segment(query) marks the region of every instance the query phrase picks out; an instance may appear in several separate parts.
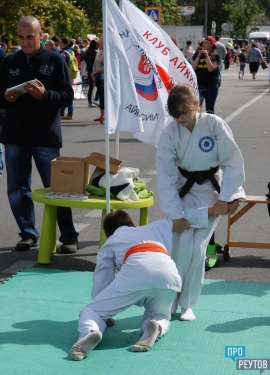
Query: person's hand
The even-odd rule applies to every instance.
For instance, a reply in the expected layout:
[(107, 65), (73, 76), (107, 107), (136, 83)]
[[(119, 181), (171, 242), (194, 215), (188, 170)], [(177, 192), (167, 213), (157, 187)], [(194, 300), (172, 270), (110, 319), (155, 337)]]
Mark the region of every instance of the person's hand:
[(173, 232), (182, 233), (184, 230), (189, 229), (190, 229), (190, 226), (188, 222), (184, 219), (176, 219), (171, 221), (173, 221)]
[(6, 100), (10, 102), (14, 102), (21, 96), (22, 92), (23, 91), (18, 90), (14, 90), (12, 91), (8, 91), (10, 92), (5, 91), (4, 96)]
[(219, 200), (215, 203), (214, 207), (214, 211), (212, 216), (215, 217), (223, 216), (228, 214), (228, 202), (223, 201)]
[(232, 202), (229, 202), (228, 207), (228, 212), (231, 216), (232, 215), (236, 212), (239, 207), (239, 202), (240, 201), (236, 200)]
[(35, 79), (35, 83), (31, 82), (27, 82), (25, 86), (26, 91), (33, 97), (38, 100), (42, 100), (44, 95), (45, 89), (44, 85), (39, 81), (40, 80)]

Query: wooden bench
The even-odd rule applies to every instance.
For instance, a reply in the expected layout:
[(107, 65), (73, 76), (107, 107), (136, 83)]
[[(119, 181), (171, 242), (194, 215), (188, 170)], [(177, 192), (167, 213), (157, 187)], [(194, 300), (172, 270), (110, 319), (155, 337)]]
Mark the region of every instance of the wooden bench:
[(227, 238), (227, 243), (224, 247), (223, 252), (224, 260), (230, 259), (229, 252), (230, 247), (255, 248), (270, 249), (270, 243), (258, 242), (246, 242), (234, 241), (230, 240), (230, 229), (233, 224), (237, 221), (254, 206), (257, 204), (270, 204), (270, 199), (264, 196), (246, 196), (246, 201), (241, 203), (245, 204), (241, 209), (232, 216), (228, 215)]

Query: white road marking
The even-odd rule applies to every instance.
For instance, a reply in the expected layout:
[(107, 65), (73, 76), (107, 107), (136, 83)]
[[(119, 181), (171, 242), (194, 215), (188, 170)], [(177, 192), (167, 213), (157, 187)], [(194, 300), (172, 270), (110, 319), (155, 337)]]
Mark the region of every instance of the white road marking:
[(146, 183), (152, 180), (152, 178), (142, 178), (142, 182), (143, 181)]
[(244, 105), (240, 107), (230, 115), (226, 118), (225, 117), (224, 121), (229, 124), (230, 120), (231, 121), (241, 113), (248, 107), (254, 103), (258, 100), (262, 98), (265, 94), (269, 92), (269, 89), (267, 89), (263, 91), (262, 94), (258, 95)]
[(86, 224), (74, 223), (75, 230), (78, 232), (82, 231), (82, 230), (88, 226), (90, 225), (88, 224)]
[(92, 210), (84, 216), (86, 216), (86, 217), (101, 218), (102, 212), (102, 210)]
[(12, 274), (16, 273), (22, 269), (26, 267), (32, 268), (31, 267), (37, 263), (35, 261), (25, 260), (21, 260), (19, 261), (18, 261), (3, 271), (1, 272), (4, 273), (8, 273)]
[(148, 174), (157, 174), (157, 171), (155, 170), (150, 170), (150, 171), (146, 173)]

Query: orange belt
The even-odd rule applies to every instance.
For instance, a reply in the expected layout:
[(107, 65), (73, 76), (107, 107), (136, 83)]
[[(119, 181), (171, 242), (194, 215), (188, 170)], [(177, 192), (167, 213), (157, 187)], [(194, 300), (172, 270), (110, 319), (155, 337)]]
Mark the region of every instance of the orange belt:
[(168, 253), (162, 246), (155, 243), (149, 242), (145, 243), (144, 243), (136, 245), (130, 248), (126, 253), (124, 259), (124, 263), (125, 263), (128, 257), (133, 254), (141, 252), (158, 252), (163, 253), (167, 255), (169, 255)]

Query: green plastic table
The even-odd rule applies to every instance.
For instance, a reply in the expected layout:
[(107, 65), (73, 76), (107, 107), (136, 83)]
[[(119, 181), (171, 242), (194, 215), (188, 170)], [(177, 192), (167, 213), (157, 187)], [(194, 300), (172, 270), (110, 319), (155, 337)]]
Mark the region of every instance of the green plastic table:
[[(45, 204), (44, 205), (44, 210), (38, 258), (38, 263), (43, 264), (50, 264), (51, 260), (51, 254), (56, 253), (56, 210), (57, 206), (64, 207), (90, 209), (101, 209), (102, 211), (99, 248), (100, 248), (107, 239), (103, 230), (103, 221), (106, 214), (106, 198), (90, 195), (87, 200), (73, 200), (67, 199), (47, 198), (46, 195), (50, 190), (50, 188), (42, 188), (33, 191), (32, 196), (33, 201)], [(153, 206), (154, 202), (153, 197), (149, 197), (138, 201), (123, 201), (116, 199), (110, 199), (110, 210), (119, 209), (140, 209), (140, 225), (144, 225), (148, 224), (148, 207)]]

